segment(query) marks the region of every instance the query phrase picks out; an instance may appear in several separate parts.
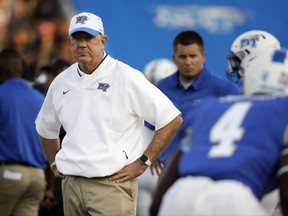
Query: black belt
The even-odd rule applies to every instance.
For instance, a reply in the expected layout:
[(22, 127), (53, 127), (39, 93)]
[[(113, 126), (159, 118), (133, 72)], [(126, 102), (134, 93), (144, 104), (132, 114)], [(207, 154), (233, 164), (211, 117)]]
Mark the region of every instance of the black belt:
[(23, 162), (13, 161), (7, 160), (9, 161), (1, 161), (0, 164), (3, 165), (21, 165), (29, 167), (34, 167), (36, 166), (29, 164), (31, 163)]

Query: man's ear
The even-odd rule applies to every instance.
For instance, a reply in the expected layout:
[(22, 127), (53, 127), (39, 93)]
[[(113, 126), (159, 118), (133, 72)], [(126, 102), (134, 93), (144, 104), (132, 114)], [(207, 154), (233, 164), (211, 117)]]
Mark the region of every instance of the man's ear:
[(101, 39), (102, 43), (104, 47), (105, 47), (108, 41), (108, 40), (107, 36), (103, 35), (102, 34)]
[(205, 51), (203, 51), (202, 54), (203, 59), (206, 60), (207, 55)]

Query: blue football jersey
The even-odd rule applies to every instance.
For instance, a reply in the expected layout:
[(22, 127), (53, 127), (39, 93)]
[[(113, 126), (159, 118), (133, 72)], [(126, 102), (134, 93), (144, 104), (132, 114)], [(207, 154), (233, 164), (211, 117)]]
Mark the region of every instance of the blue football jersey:
[(228, 96), (217, 99), (218, 98), (212, 98), (204, 100), (197, 105), (189, 115), (184, 126), (185, 130), (185, 135), (181, 140), (181, 145), (184, 152), (179, 165), (179, 171), (181, 176), (206, 176), (215, 180), (230, 179), (239, 181), (251, 188), (257, 198), (261, 199), (263, 195), (273, 188), (272, 185), (276, 186), (276, 169), (279, 156), (282, 149), (288, 147), (288, 97), (256, 96), (258, 97), (236, 96)]

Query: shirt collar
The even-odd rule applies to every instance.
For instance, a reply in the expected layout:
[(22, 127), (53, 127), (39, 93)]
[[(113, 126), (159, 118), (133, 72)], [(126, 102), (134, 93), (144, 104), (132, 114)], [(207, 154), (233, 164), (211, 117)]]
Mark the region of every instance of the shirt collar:
[[(103, 58), (100, 63), (91, 74), (92, 74), (100, 68), (104, 67), (107, 63), (108, 62), (104, 60), (107, 58), (108, 54), (107, 52), (104, 52), (104, 54)], [(85, 74), (79, 67), (79, 63), (77, 67), (77, 72), (80, 77), (81, 77)]]
[(192, 86), (195, 90), (199, 89), (202, 84), (202, 83), (206, 81), (209, 75), (209, 73), (206, 67), (205, 66), (199, 75), (193, 83)]
[[(193, 88), (195, 90), (199, 89), (203, 82), (205, 82), (205, 81), (209, 76), (209, 72), (205, 66), (204, 66), (202, 71), (201, 71), (199, 75), (196, 79), (188, 89)], [(176, 86), (184, 88), (183, 87), (183, 86), (180, 81), (179, 76), (179, 70), (174, 74), (173, 75), (175, 80), (176, 78)]]

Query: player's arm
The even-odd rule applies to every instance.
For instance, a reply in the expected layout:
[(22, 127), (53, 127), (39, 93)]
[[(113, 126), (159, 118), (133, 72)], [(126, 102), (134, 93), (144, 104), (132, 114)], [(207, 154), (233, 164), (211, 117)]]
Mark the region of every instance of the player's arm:
[(152, 203), (150, 207), (150, 216), (157, 216), (162, 200), (163, 197), (166, 192), (171, 185), (179, 178), (178, 165), (179, 160), (182, 153), (183, 152), (177, 151), (170, 156), (170, 158), (165, 165), (163, 170), (159, 177), (159, 178), (156, 189), (155, 190), (152, 197)]
[(278, 177), (279, 183), (280, 199), (282, 212), (283, 216), (288, 216), (288, 148), (285, 148), (282, 152), (279, 161)]

